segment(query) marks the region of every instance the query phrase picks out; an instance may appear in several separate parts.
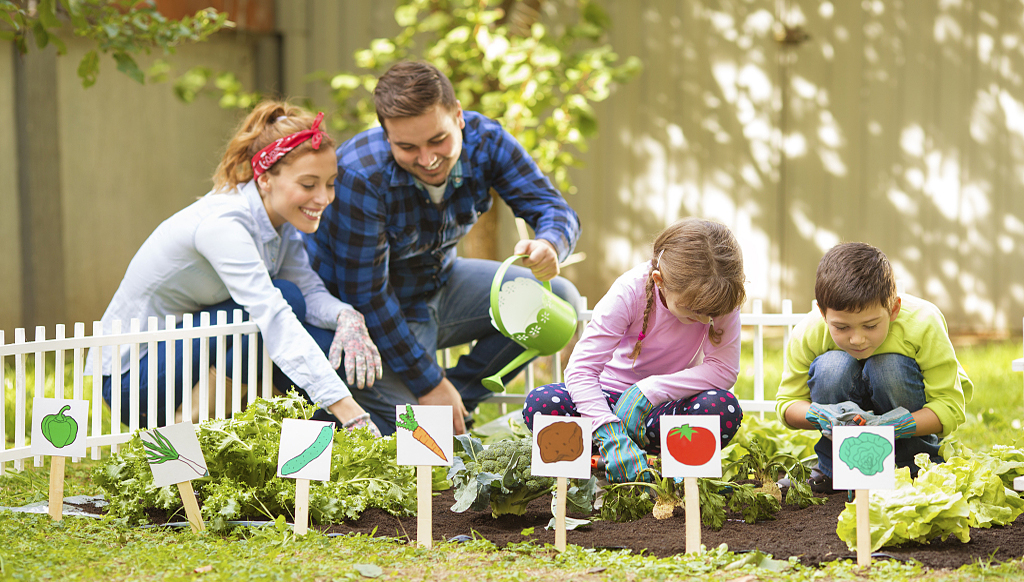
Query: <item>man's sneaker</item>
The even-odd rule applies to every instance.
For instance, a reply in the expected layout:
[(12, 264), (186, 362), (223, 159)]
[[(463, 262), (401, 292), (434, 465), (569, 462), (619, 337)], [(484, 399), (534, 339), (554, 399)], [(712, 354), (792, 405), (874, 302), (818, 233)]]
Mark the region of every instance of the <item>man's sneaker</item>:
[[(816, 467), (811, 469), (811, 474), (807, 481), (813, 493), (830, 494), (834, 493), (832, 486), (832, 478), (826, 475)], [(792, 484), (787, 475), (776, 483), (783, 492), (787, 491)]]

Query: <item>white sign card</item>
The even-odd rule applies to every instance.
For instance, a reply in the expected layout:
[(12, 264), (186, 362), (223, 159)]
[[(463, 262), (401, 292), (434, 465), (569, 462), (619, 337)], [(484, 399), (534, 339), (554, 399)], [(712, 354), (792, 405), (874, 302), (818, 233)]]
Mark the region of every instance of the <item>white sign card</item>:
[(89, 401), (37, 397), (33, 399), (31, 441), (30, 451), (34, 455), (73, 457), (86, 457), (86, 442), (89, 406)]
[(454, 447), (452, 406), (435, 406), (407, 404), (396, 406), (397, 464), (419, 466), (452, 466)]
[(834, 426), (833, 430), (832, 445), (833, 485), (834, 489), (861, 490), (890, 490), (895, 488), (894, 428), (890, 426), (867, 427), (855, 426)]
[(662, 460), (662, 477), (689, 477), (718, 478), (722, 477), (720, 421), (719, 415), (665, 415), (660, 417)]
[(533, 432), (533, 445), (531, 465), (532, 475), (546, 477), (561, 477), (581, 479), (589, 479), (591, 474), (591, 458), (592, 424), (589, 418), (546, 415), (538, 413), (534, 415)]
[(193, 425), (190, 421), (140, 432), (140, 437), (154, 478), (154, 486), (159, 487), (190, 481), (209, 474), (205, 460)]
[(282, 430), (279, 451), (277, 476), (286, 478), (325, 481), (330, 480), (331, 456), (335, 426), (333, 422), (326, 422), (285, 418), (282, 422)]

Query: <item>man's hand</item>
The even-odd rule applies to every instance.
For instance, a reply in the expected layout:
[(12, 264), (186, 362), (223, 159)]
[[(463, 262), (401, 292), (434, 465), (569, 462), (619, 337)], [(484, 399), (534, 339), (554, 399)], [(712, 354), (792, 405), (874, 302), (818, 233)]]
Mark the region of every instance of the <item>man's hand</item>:
[(514, 255), (530, 255), (523, 260), (523, 266), (530, 268), (534, 276), (541, 281), (547, 281), (557, 276), (560, 270), (557, 252), (553, 244), (548, 241), (539, 239), (521, 240), (514, 246)]
[(418, 402), (421, 405), (447, 405), (452, 407), (453, 417), (453, 428), (454, 434), (463, 434), (466, 432), (465, 423), (465, 419), (468, 415), (460, 394), (454, 386), (447, 378), (443, 378), (440, 384), (425, 394), (420, 395)]
[(328, 358), (334, 369), (338, 369), (341, 363), (342, 352), (344, 356), (346, 382), (350, 387), (355, 386), (361, 389), (368, 386), (373, 386), (375, 380), (382, 377), (382, 362), (378, 349), (370, 338), (363, 315), (354, 309), (343, 309), (339, 313), (334, 337), (330, 347)]

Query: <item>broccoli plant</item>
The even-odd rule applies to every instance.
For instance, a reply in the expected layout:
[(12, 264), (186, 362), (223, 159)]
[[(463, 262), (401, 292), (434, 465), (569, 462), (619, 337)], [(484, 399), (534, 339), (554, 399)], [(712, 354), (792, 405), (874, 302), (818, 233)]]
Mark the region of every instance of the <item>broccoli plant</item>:
[[(455, 489), (455, 503), (451, 509), (459, 514), (468, 510), (483, 511), (490, 507), (493, 517), (510, 514), (523, 515), (531, 501), (552, 492), (555, 482), (553, 478), (533, 476), (531, 470), (532, 440), (528, 439), (499, 441), (485, 447), (477, 438), (462, 435), (455, 437), (462, 450), (457, 450), (448, 477)], [(566, 496), (569, 507), (575, 510), (590, 513), (596, 487), (591, 483), (575, 483)]]

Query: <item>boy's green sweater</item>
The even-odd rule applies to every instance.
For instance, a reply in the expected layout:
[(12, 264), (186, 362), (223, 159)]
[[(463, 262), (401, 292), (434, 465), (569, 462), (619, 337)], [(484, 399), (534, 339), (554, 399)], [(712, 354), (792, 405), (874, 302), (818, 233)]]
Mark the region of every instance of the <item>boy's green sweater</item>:
[[(891, 323), (886, 338), (873, 354), (896, 353), (915, 359), (922, 372), (925, 388), (926, 408), (932, 409), (942, 424), (941, 436), (946, 436), (964, 422), (966, 404), (973, 396), (973, 384), (957, 360), (944, 318), (936, 306), (923, 299), (903, 294), (901, 308), (896, 320)], [(807, 384), (809, 368), (812, 361), (824, 352), (840, 349), (832, 339), (825, 322), (818, 310), (813, 310), (794, 330), (786, 350), (782, 380), (776, 400), (776, 411), (780, 420), (785, 423), (785, 412), (792, 403), (800, 400), (810, 402), (810, 390)]]

